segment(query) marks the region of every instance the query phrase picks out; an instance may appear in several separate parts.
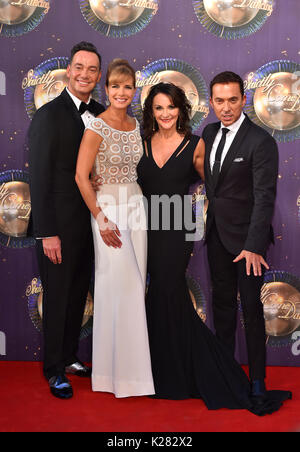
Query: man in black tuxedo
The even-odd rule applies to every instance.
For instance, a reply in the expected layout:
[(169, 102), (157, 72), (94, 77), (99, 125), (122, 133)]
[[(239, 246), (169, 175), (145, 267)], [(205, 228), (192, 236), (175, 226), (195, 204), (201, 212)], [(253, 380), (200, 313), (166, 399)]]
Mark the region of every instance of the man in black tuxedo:
[(234, 352), (237, 315), (237, 294), (239, 289), (244, 318), (252, 392), (254, 396), (263, 397), (265, 393), (265, 328), (263, 306), (260, 300), (260, 294), (264, 279), (264, 270), (269, 268), (265, 260), (267, 248), (273, 239), (271, 223), (275, 201), (278, 172), (278, 150), (275, 140), (263, 129), (254, 124), (242, 111), (246, 100), (242, 78), (231, 72), (225, 72), (216, 76), (211, 83), (211, 97), (210, 101), (219, 122), (207, 125), (202, 133), (205, 144), (205, 174), (206, 190), (209, 203), (207, 216), (206, 239), (213, 291), (213, 307), (214, 323), (217, 337)]
[(32, 210), (33, 235), (37, 238), (37, 253), (43, 289), (44, 372), (53, 395), (60, 398), (70, 398), (74, 394), (71, 385), (65, 374), (69, 373), (88, 377), (92, 372), (78, 360), (76, 355), (85, 305), (91, 278), (93, 251), (90, 214), (81, 196), (75, 181), (75, 175), (77, 156), (85, 127), (90, 119), (104, 111), (104, 107), (91, 99), (91, 94), (101, 76), (101, 58), (94, 45), (82, 41), (72, 49), (70, 62), (67, 69), (68, 85), (61, 95), (38, 110), (33, 118), (29, 133), (30, 165), (30, 183)]

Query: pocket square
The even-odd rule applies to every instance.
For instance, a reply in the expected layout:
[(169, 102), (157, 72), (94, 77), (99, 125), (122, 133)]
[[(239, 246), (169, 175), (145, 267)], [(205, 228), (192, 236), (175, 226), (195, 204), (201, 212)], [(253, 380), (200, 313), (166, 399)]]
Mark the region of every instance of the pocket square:
[(233, 161), (238, 163), (240, 162), (243, 162), (244, 160), (244, 159), (242, 156), (241, 158), (237, 158)]

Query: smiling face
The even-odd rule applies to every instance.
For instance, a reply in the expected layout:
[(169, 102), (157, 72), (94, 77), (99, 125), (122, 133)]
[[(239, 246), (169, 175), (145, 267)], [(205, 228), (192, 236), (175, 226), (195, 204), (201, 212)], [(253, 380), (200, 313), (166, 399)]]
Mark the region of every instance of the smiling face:
[(135, 94), (136, 90), (134, 85), (134, 81), (131, 76), (123, 76), (119, 74), (112, 72), (108, 82), (108, 86), (105, 87), (106, 93), (111, 107), (118, 109), (126, 109), (131, 103)]
[(81, 100), (87, 102), (88, 98), (98, 82), (100, 81), (101, 75), (100, 64), (98, 56), (92, 52), (82, 50), (77, 52), (74, 56), (72, 61), (67, 68), (67, 76), (69, 80), (68, 84), (68, 88), (72, 94)]
[(153, 115), (157, 123), (159, 128), (165, 130), (169, 130), (176, 129), (177, 123), (179, 116), (179, 108), (175, 107), (173, 102), (171, 98), (167, 95), (162, 93), (158, 93), (153, 99), (153, 103), (152, 107), (153, 111)]
[(212, 96), (210, 100), (210, 103), (214, 110), (216, 117), (221, 121), (224, 126), (229, 126), (238, 120), (241, 115), (244, 106), (246, 102), (246, 95), (242, 96), (239, 84), (235, 82), (228, 83), (216, 83), (213, 87), (212, 92)]

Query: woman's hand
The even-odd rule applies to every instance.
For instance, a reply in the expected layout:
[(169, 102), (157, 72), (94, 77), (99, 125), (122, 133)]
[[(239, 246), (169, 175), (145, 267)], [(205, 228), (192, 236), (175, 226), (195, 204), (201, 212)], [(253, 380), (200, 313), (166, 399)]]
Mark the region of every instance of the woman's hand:
[(95, 192), (100, 191), (101, 185), (102, 187), (102, 181), (101, 183), (102, 177), (99, 175), (95, 175), (90, 178), (91, 185), (93, 189)]
[(115, 248), (121, 248), (122, 244), (121, 240), (118, 238), (122, 235), (121, 234), (117, 226), (111, 221), (107, 218), (103, 212), (104, 211), (100, 211), (96, 219), (99, 228), (100, 234), (104, 242), (107, 246), (111, 246)]
[(204, 164), (205, 148), (205, 144), (203, 139), (201, 138), (199, 141), (197, 146), (194, 152), (193, 161), (193, 162), (195, 169), (198, 173), (203, 181), (205, 180), (204, 171)]

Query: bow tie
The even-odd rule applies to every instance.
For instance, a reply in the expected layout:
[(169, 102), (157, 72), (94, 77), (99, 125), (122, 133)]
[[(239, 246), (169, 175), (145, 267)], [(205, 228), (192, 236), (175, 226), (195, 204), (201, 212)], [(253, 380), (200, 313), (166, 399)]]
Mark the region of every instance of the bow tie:
[(87, 111), (87, 110), (89, 111), (96, 116), (98, 114), (98, 110), (96, 102), (92, 99), (91, 100), (88, 105), (85, 102), (81, 102), (79, 110), (79, 112), (81, 115)]

